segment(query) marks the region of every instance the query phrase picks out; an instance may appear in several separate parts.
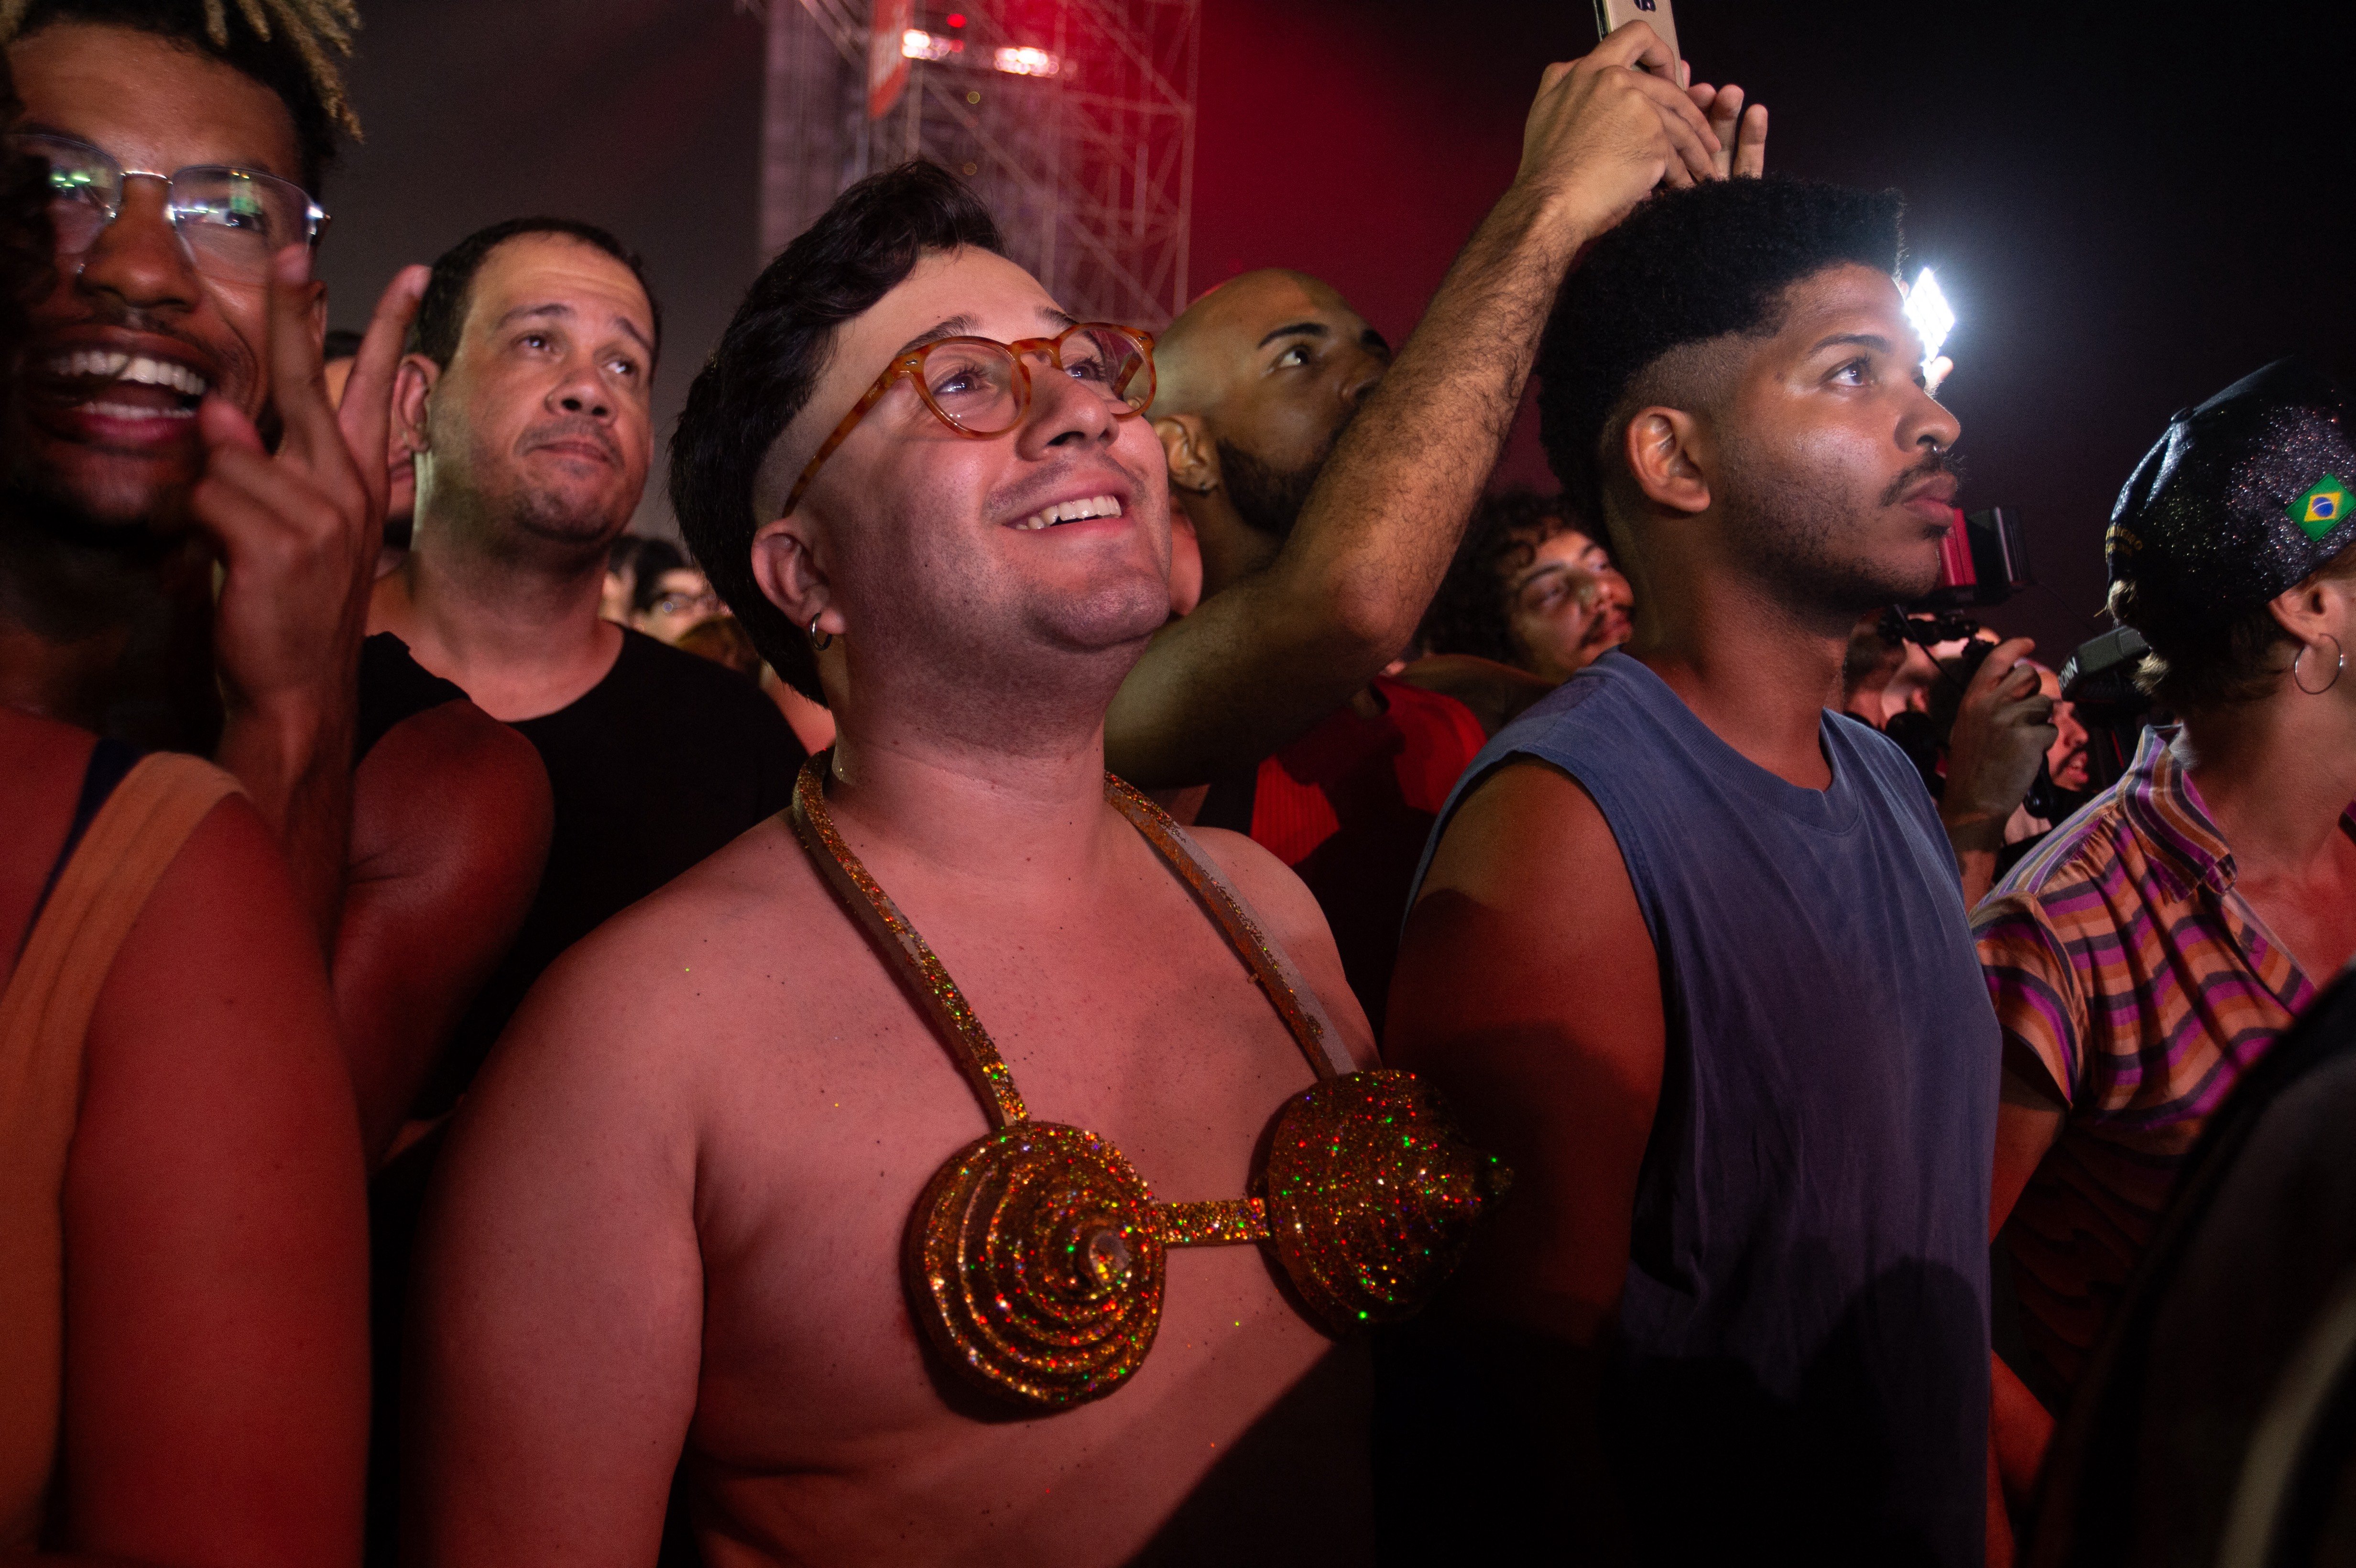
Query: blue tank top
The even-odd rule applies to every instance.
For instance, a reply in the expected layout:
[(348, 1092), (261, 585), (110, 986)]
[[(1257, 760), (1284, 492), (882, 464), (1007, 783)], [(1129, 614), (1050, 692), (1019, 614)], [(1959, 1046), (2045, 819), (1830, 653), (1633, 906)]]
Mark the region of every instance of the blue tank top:
[(1639, 1183), (1606, 1418), (1606, 1443), (1623, 1457), (1633, 1520), (1654, 1562), (1760, 1562), (1979, 1564), (1984, 1555), (1989, 1336), (1987, 1224), (1999, 1073), (1999, 1032), (1974, 951), (1952, 852), (1917, 774), (1899, 748), (1864, 724), (1827, 711), (1821, 731), (1833, 783), (1823, 794), (1782, 781), (1726, 745), (1648, 667), (1615, 651), (1543, 699), (1494, 739), (1462, 778), (1434, 829), (1435, 847), (1457, 805), (1488, 771), (1518, 755), (1551, 763), (1582, 785), (1613, 831), (1658, 956), (1666, 1028), (1665, 1077)]

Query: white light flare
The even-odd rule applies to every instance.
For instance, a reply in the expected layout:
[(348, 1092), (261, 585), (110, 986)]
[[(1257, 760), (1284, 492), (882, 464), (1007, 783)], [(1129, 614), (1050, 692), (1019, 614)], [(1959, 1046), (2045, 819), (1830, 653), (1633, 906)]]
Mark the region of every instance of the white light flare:
[(945, 35), (931, 34), (920, 29), (912, 29), (904, 31), (901, 53), (906, 59), (936, 62), (946, 59), (954, 52), (961, 52), (962, 43)]
[(1956, 324), (1955, 315), (1931, 269), (1925, 266), (1907, 293), (1903, 311), (1922, 344), (1925, 371), (1940, 357), (1941, 348)]
[(999, 71), (1012, 75), (1048, 78), (1060, 74), (1060, 58), (1046, 50), (1031, 47), (1006, 47), (996, 49), (994, 63)]

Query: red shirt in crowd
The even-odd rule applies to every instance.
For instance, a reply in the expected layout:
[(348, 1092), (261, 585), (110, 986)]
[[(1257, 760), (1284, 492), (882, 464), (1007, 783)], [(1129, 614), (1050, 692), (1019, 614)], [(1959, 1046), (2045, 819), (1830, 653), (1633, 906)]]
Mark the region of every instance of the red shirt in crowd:
[(1260, 763), (1255, 783), (1248, 834), (1297, 872), (1319, 900), (1332, 929), (1348, 980), (1379, 1034), (1408, 887), (1435, 819), (1460, 775), (1485, 743), (1486, 736), (1471, 710), (1454, 699), (1378, 676), (1369, 688), (1381, 710), (1369, 718), (1356, 702), (1344, 707), (1304, 737)]

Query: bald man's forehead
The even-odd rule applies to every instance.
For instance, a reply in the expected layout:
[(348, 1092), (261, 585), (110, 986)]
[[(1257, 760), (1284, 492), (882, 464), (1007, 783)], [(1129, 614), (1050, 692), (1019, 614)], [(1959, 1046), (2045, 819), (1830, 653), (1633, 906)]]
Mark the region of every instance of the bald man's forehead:
[(1336, 289), (1318, 279), (1290, 272), (1266, 271), (1234, 279), (1190, 308), (1173, 335), (1183, 338), (1197, 325), (1221, 338), (1238, 337), (1256, 344), (1265, 334), (1296, 319), (1344, 317), (1355, 323), (1358, 318)]

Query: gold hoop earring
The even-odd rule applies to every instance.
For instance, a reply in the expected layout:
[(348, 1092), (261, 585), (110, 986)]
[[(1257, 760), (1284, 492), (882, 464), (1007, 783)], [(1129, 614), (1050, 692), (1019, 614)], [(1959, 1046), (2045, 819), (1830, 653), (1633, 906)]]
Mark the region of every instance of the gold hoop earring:
[(834, 639), (832, 634), (820, 634), (818, 624), (820, 613), (813, 615), (808, 629), (814, 649), (821, 652), (830, 646)]
[(2345, 662), (2345, 650), (2339, 639), (2327, 633), (2319, 635), (2333, 642), (2336, 653), (2335, 667), (2330, 677), (2321, 687), (2310, 688), (2306, 685), (2301, 676), (2301, 667), (2307, 653), (2312, 650), (2314, 644), (2302, 643), (2299, 654), (2295, 657), (2292, 671), (2294, 684), (2304, 693), (2310, 695), (2321, 695), (2334, 686), (2344, 669)]

